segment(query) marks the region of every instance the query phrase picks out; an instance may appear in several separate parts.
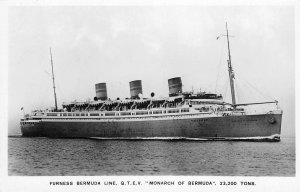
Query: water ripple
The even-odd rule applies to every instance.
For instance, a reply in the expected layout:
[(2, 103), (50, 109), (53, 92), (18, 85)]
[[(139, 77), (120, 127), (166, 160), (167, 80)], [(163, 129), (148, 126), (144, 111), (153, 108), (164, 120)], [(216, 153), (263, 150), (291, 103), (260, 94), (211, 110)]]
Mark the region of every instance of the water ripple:
[(63, 139), (33, 138), (14, 137), (9, 139), (8, 147), (9, 175), (47, 175), (51, 176), (64, 175), (143, 175), (203, 175), (238, 176), (295, 176), (295, 143), (294, 139), (284, 139), (280, 142), (276, 143), (254, 142), (233, 142), (223, 141), (213, 142), (209, 141), (205, 142), (201, 141), (163, 141), (147, 140), (143, 141), (117, 140)]

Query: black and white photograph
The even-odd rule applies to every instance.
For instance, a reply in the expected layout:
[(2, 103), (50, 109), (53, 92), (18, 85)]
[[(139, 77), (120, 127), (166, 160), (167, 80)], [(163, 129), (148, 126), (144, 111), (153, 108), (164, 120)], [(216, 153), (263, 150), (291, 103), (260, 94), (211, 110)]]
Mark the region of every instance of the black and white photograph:
[[(171, 190), (172, 185), (180, 191), (203, 191), (207, 189), (226, 191), (232, 188), (254, 191), (255, 187), (263, 189), (263, 181), (282, 178), (285, 186), (296, 184), (296, 123), (295, 110), (296, 102), (295, 75), (296, 39), (295, 4), (214, 4), (210, 5), (196, 4), (120, 4), (78, 5), (13, 5), (7, 7), (7, 62), (3, 68), (6, 75), (6, 91), (1, 92), (7, 107), (6, 116), (5, 141), (1, 143), (6, 162), (1, 164), (6, 182), (2, 191), (32, 191), (29, 182), (25, 184), (29, 188), (17, 187), (12, 181), (41, 179), (40, 186), (32, 186), (34, 190), (57, 191), (62, 190), (89, 191), (90, 187), (95, 191), (125, 191), (129, 189), (138, 190), (145, 186), (148, 190)], [(278, 186), (274, 191), (283, 191)], [(297, 191), (295, 187), (288, 191)]]

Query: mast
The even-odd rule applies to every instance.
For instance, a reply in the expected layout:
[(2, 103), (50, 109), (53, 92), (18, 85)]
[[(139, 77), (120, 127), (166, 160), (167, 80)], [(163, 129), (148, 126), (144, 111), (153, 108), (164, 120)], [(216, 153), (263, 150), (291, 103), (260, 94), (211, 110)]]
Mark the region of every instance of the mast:
[(50, 48), (50, 54), (51, 60), (52, 74), (53, 86), (54, 92), (55, 106), (55, 111), (57, 111), (57, 100), (55, 88), (54, 72), (53, 67), (53, 62), (52, 57), (51, 46)]
[(227, 60), (228, 64), (228, 70), (229, 74), (230, 86), (231, 89), (232, 103), (234, 109), (236, 106), (235, 92), (234, 85), (234, 75), (231, 63), (231, 55), (230, 53), (229, 38), (227, 25), (227, 21), (226, 24), (226, 29), (227, 35), (226, 33), (227, 39), (228, 51), (228, 55), (229, 59)]

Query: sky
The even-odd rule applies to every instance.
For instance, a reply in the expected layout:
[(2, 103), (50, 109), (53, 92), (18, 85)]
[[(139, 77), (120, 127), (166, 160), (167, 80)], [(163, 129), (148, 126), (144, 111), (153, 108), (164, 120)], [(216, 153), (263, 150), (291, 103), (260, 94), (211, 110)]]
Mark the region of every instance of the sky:
[(52, 48), (58, 103), (59, 107), (65, 101), (85, 101), (95, 96), (95, 83), (107, 82), (108, 97), (114, 99), (118, 97), (123, 98), (130, 97), (129, 82), (137, 79), (142, 80), (144, 97), (150, 97), (150, 93), (154, 92), (158, 96), (168, 96), (168, 79), (174, 77), (182, 77), (183, 91), (199, 91), (214, 92), (222, 94), (226, 101), (230, 101), (230, 96), (227, 66), (227, 45), (224, 36), (217, 41), (216, 37), (226, 32), (225, 23), (229, 24), (230, 44), (232, 59), (232, 64), (236, 77), (237, 99), (239, 103), (278, 100), (283, 112), (282, 136), (295, 136), (295, 85), (294, 78), (295, 58), (294, 8), (290, 6), (102, 6), (94, 7), (90, 6), (80, 7), (28, 7), (10, 7), (8, 13), (8, 106), (9, 134), (20, 134), (19, 121), (23, 114), (21, 110), (22, 106), (27, 113), (34, 109), (50, 107), (54, 106), (49, 48)]

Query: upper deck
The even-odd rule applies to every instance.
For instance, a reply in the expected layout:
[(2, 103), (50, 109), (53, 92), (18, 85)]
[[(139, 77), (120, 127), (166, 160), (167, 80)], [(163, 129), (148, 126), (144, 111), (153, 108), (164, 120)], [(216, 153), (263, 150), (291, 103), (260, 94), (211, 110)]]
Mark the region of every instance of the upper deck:
[[(178, 115), (191, 114), (200, 113), (197, 110), (188, 108), (166, 108), (164, 109), (159, 109), (143, 110), (139, 110), (117, 111), (89, 111), (61, 112), (44, 112), (40, 111), (32, 112), (31, 117), (34, 118), (87, 118), (123, 118), (136, 116), (135, 117), (163, 116)], [(208, 113), (210, 112), (205, 112)]]
[(209, 116), (213, 115), (215, 116), (219, 116), (225, 113), (233, 113), (231, 108), (220, 107), (222, 106), (214, 104), (207, 105), (203, 105), (202, 100), (201, 103), (196, 103), (195, 102), (193, 106), (189, 101), (188, 105), (183, 105), (179, 107), (170, 107), (166, 108), (162, 107), (158, 108), (152, 108), (144, 110), (142, 109), (135, 109), (125, 110), (111, 111), (89, 110), (77, 110), (72, 112), (64, 111), (54, 112), (56, 111), (33, 111), (31, 115), (26, 118), (29, 119), (66, 119), (64, 120), (73, 119), (117, 119), (115, 120), (122, 119), (131, 119), (135, 118), (142, 119), (156, 118), (187, 117), (191, 117), (196, 115), (199, 116)]

